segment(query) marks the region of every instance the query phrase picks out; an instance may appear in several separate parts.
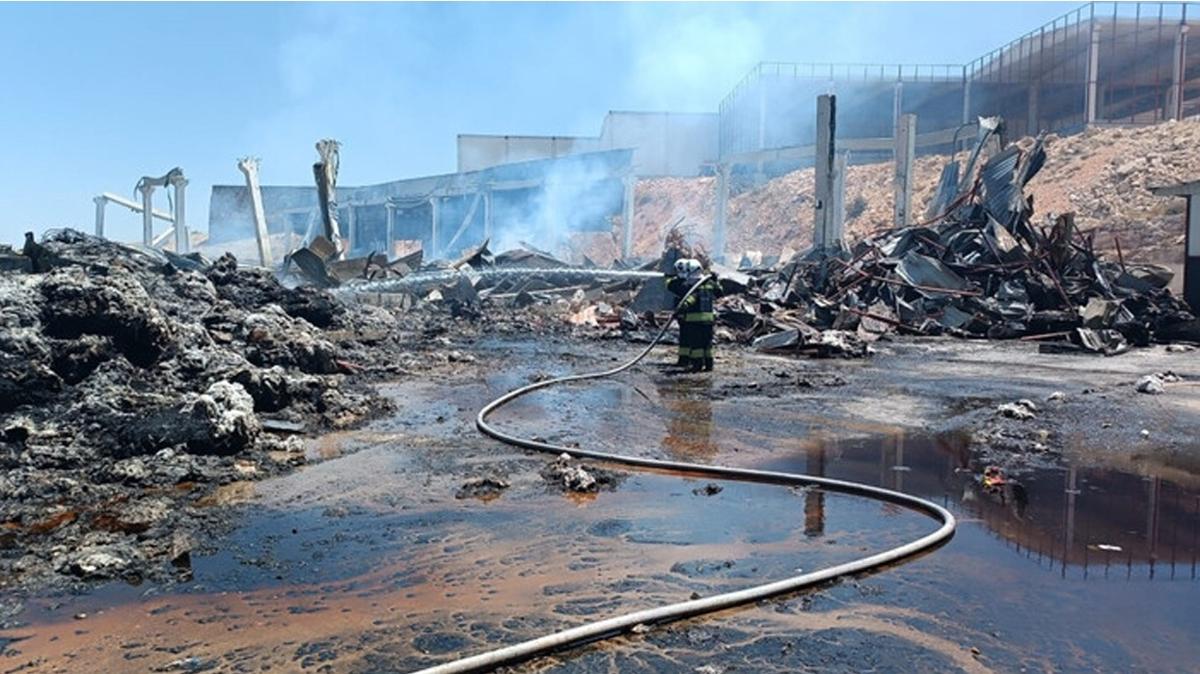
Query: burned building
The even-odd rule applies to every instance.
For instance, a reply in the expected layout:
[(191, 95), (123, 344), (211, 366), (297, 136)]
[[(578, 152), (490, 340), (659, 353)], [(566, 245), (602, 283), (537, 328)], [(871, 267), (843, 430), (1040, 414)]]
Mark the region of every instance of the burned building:
[[(552, 248), (554, 237), (581, 231), (612, 230), (612, 218), (620, 216), (627, 204), (632, 150), (621, 149), (499, 165), (478, 170), (363, 186), (339, 186), (337, 193), (339, 223), (344, 227), (349, 256), (365, 256), (373, 252), (393, 256), (407, 247), (423, 249), (431, 257), (454, 253), (490, 238), (503, 248), (525, 243)], [(317, 192), (314, 186), (263, 186), (262, 191), (267, 227), (273, 237), (283, 237), (288, 249), (310, 239), (319, 226)], [(246, 186), (214, 186), (210, 204), (210, 244), (218, 245), (255, 236), (250, 197)]]

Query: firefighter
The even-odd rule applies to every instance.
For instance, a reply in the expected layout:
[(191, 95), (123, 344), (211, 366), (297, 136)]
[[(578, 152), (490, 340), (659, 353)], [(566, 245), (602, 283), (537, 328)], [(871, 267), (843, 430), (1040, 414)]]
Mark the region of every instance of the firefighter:
[[(713, 370), (714, 301), (721, 291), (715, 277), (710, 275), (681, 305), (679, 317), (679, 357), (677, 365), (695, 372), (702, 370), (709, 371)], [(677, 298), (682, 299), (703, 277), (703, 266), (698, 260), (686, 258), (676, 261), (672, 272), (666, 278), (667, 287)]]

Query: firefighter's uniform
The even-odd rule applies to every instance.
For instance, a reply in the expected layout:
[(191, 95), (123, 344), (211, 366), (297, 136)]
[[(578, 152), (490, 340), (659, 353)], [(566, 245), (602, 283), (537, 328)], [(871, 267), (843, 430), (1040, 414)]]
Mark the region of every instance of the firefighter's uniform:
[[(721, 292), (717, 281), (710, 277), (703, 282), (696, 291), (680, 305), (679, 359), (678, 364), (694, 371), (713, 370), (714, 302)], [(677, 298), (681, 298), (700, 280), (702, 268), (696, 260), (680, 260), (675, 265), (676, 274), (667, 278), (667, 287)]]

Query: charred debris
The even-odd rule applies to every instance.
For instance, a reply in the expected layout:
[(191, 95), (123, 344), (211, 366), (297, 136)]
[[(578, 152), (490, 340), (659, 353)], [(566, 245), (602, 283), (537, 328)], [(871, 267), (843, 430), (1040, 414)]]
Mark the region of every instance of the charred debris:
[[(869, 354), (871, 343), (890, 334), (1036, 341), (1043, 352), (1116, 354), (1155, 342), (1200, 341), (1200, 324), (1188, 306), (1167, 289), (1174, 272), (1163, 266), (1106, 259), (1096, 251), (1094, 233), (1077, 230), (1072, 213), (1037, 216), (1025, 188), (1046, 162), (1043, 138), (1009, 145), (976, 167), (985, 143), (994, 139), (985, 134), (963, 167), (954, 159), (947, 164), (924, 224), (874, 233), (849, 247), (816, 249), (769, 258), (747, 251), (735, 268), (712, 264), (724, 292), (717, 311), (718, 338), (767, 351), (801, 353), (821, 357), (859, 357)], [(485, 243), (454, 262), (421, 263), (420, 252), (390, 263), (378, 257), (337, 263), (333, 274), (322, 269), (307, 276), (326, 285), (338, 284), (349, 293), (388, 295), (387, 301), (405, 308), (444, 304), (455, 314), (475, 314), (486, 304), (492, 317), (519, 312), (565, 317), (566, 323), (638, 340), (660, 327), (672, 305), (661, 283), (645, 281), (664, 271), (680, 256), (706, 256), (672, 229), (660, 260), (614, 262), (604, 270), (589, 260), (574, 266), (532, 247), (492, 255)]]

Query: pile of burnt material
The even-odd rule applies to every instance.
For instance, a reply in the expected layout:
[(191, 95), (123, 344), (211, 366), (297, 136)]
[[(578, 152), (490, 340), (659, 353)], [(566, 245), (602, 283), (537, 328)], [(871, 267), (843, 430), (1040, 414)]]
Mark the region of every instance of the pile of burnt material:
[[(0, 271), (0, 495), (0, 588), (60, 573), (86, 577), (137, 576), (153, 571), (152, 560), (181, 554), (176, 534), (190, 529), (195, 519), (185, 506), (219, 484), (277, 474), (305, 460), (299, 434), (349, 426), (387, 407), (357, 376), (404, 362), (391, 314), (374, 307), (345, 304), (321, 290), (283, 287), (270, 271), (240, 268), (230, 255), (214, 261), (135, 248), (67, 230), (49, 234), (41, 243), (31, 242), (20, 255), (31, 262)], [(125, 522), (129, 513), (141, 513), (142, 521)]]
[(1040, 341), (1042, 350), (1117, 354), (1136, 344), (1200, 340), (1200, 325), (1186, 304), (1166, 290), (1173, 274), (1168, 268), (1101, 259), (1094, 249), (1093, 236), (1075, 230), (1073, 214), (1054, 215), (1035, 225), (1032, 200), (1024, 196), (1024, 187), (1046, 161), (1040, 139), (1025, 152), (1015, 144), (989, 158), (973, 181), (958, 185), (958, 163), (948, 164), (929, 224), (882, 232), (858, 242), (851, 251), (810, 251), (805, 257), (771, 265), (742, 264), (739, 272), (725, 277), (729, 285), (746, 289), (743, 296), (726, 298), (719, 304), (718, 321), (739, 337), (767, 349), (823, 350), (836, 352), (887, 333)]
[(455, 317), (474, 319), (486, 317), (489, 327), (502, 326), (510, 321), (537, 329), (568, 325), (598, 328), (617, 327), (621, 323), (620, 309), (633, 302), (644, 279), (658, 276), (657, 262), (633, 269), (619, 264), (605, 270), (590, 262), (577, 266), (563, 261), (544, 251), (528, 246), (493, 254), (485, 241), (454, 261), (432, 260), (387, 276), (372, 276), (369, 268), (358, 278), (342, 284), (336, 292), (350, 294), (414, 313), (421, 311), (443, 312)]

